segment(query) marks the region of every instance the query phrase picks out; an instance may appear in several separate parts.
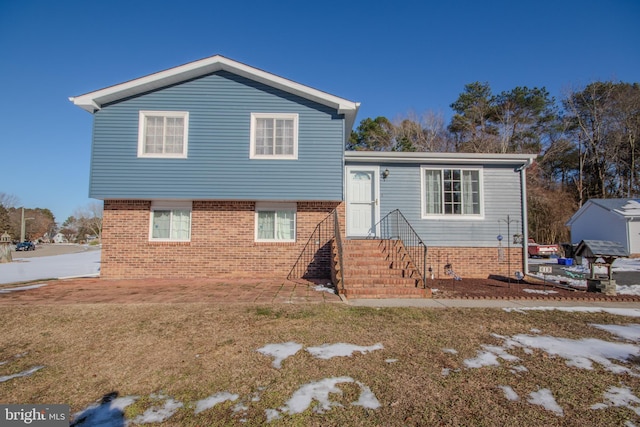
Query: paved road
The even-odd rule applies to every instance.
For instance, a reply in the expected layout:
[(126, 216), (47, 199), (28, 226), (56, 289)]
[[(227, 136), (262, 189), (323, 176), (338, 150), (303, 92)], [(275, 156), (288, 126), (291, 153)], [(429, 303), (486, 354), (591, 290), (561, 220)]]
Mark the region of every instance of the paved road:
[(90, 250), (100, 249), (100, 246), (96, 245), (94, 246), (74, 244), (39, 244), (34, 251), (17, 251), (12, 252), (12, 256), (14, 259), (19, 258), (29, 258), (49, 256), (60, 255), (84, 252)]

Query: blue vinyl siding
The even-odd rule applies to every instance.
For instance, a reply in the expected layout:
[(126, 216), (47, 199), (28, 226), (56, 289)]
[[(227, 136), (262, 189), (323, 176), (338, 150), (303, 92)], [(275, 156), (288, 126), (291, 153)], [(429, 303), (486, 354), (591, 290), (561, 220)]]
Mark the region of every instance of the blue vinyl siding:
[[(336, 111), (322, 105), (221, 70), (217, 73), (109, 105), (95, 113), (91, 162), (90, 197), (101, 199), (127, 198), (132, 199), (193, 199), (254, 200), (342, 200), (342, 185), (344, 138), (343, 132), (344, 120)], [(188, 158), (183, 159), (137, 158), (139, 110), (189, 111)], [(249, 158), (250, 140), (250, 116), (252, 112), (299, 113), (298, 160), (261, 160)]]
[[(521, 214), (520, 173), (513, 170), (517, 165), (500, 166), (486, 165), (482, 167), (484, 217), (480, 219), (457, 218), (453, 219), (422, 219), (421, 214), (421, 199), (420, 164), (388, 164), (380, 163), (380, 171), (387, 169), (391, 172), (386, 180), (380, 178), (380, 212), (381, 218), (393, 209), (400, 209), (403, 214), (428, 246), (489, 247), (497, 246), (497, 236), (500, 232), (506, 239), (507, 233), (506, 223), (498, 223), (499, 218), (506, 220), (508, 214), (513, 221), (509, 231), (513, 234), (522, 232)], [(475, 168), (470, 165), (458, 165), (452, 164), (445, 167)], [(433, 165), (435, 169), (443, 165)], [(502, 243), (506, 246), (506, 240)], [(432, 165), (423, 164), (428, 167)]]

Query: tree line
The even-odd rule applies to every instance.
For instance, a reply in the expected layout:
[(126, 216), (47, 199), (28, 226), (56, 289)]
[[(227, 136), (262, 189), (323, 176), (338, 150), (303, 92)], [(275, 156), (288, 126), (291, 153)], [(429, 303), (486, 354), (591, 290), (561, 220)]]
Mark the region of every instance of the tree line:
[[(24, 208), (24, 230), (25, 234), (24, 239), (30, 241), (50, 241), (57, 233), (61, 233), (68, 242), (78, 242), (86, 240), (88, 236), (101, 237), (102, 225), (102, 203), (92, 202), (87, 205), (76, 208), (73, 215), (66, 219), (60, 227), (56, 221), (54, 214), (48, 208)], [(21, 240), (22, 228), (23, 208), (17, 206), (20, 204), (17, 196), (4, 193), (0, 193), (0, 234), (8, 233), (13, 241)]]
[(443, 115), (429, 111), (419, 115), (414, 112), (390, 121), (387, 117), (365, 118), (352, 133), (347, 145), (348, 150), (445, 152), (478, 153), (526, 153), (538, 155), (536, 163), (528, 170), (528, 211), (530, 236), (541, 242), (569, 242), (569, 232), (565, 224), (574, 212), (590, 198), (633, 198), (640, 194), (638, 146), (640, 133), (640, 85), (636, 83), (597, 81), (582, 88), (570, 90), (558, 101), (544, 88), (519, 87), (495, 94), (488, 83), (475, 82), (466, 85), (458, 97), (450, 106), (454, 114), (446, 124)]

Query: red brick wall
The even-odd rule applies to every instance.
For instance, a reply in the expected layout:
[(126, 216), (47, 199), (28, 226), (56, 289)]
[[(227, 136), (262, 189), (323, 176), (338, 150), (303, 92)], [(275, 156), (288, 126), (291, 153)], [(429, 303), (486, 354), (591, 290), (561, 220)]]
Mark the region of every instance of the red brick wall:
[(504, 257), (504, 261), (499, 261), (497, 248), (478, 247), (474, 248), (464, 247), (428, 247), (427, 258), (427, 268), (431, 265), (436, 279), (452, 277), (446, 275), (444, 267), (446, 264), (451, 263), (454, 271), (463, 278), (486, 278), (492, 275), (502, 276), (507, 277), (508, 271), (513, 279), (515, 271), (523, 272), (522, 248), (510, 248), (510, 268), (509, 268), (507, 248), (503, 249)]
[(118, 200), (106, 200), (104, 206), (102, 244), (101, 278), (200, 278), (204, 277), (219, 278), (233, 277), (256, 278), (285, 278), (294, 264), (317, 224), (338, 206), (340, 202), (297, 202), (297, 218), (296, 243), (267, 243), (254, 241), (255, 227), (255, 202), (215, 201), (193, 201), (192, 208), (191, 242), (149, 242), (150, 201)]

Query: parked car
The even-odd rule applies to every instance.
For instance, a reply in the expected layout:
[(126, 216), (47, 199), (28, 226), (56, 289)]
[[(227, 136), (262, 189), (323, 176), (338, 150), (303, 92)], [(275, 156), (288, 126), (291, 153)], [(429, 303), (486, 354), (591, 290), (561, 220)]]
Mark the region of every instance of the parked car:
[(21, 242), (16, 245), (16, 251), (30, 251), (35, 250), (35, 246), (32, 242), (24, 241), (26, 242)]
[(554, 255), (558, 255), (559, 249), (558, 245), (552, 245), (554, 244), (549, 245), (539, 244), (534, 241), (534, 239), (529, 238), (528, 243), (528, 257), (535, 257), (537, 256), (542, 257), (550, 257)]

